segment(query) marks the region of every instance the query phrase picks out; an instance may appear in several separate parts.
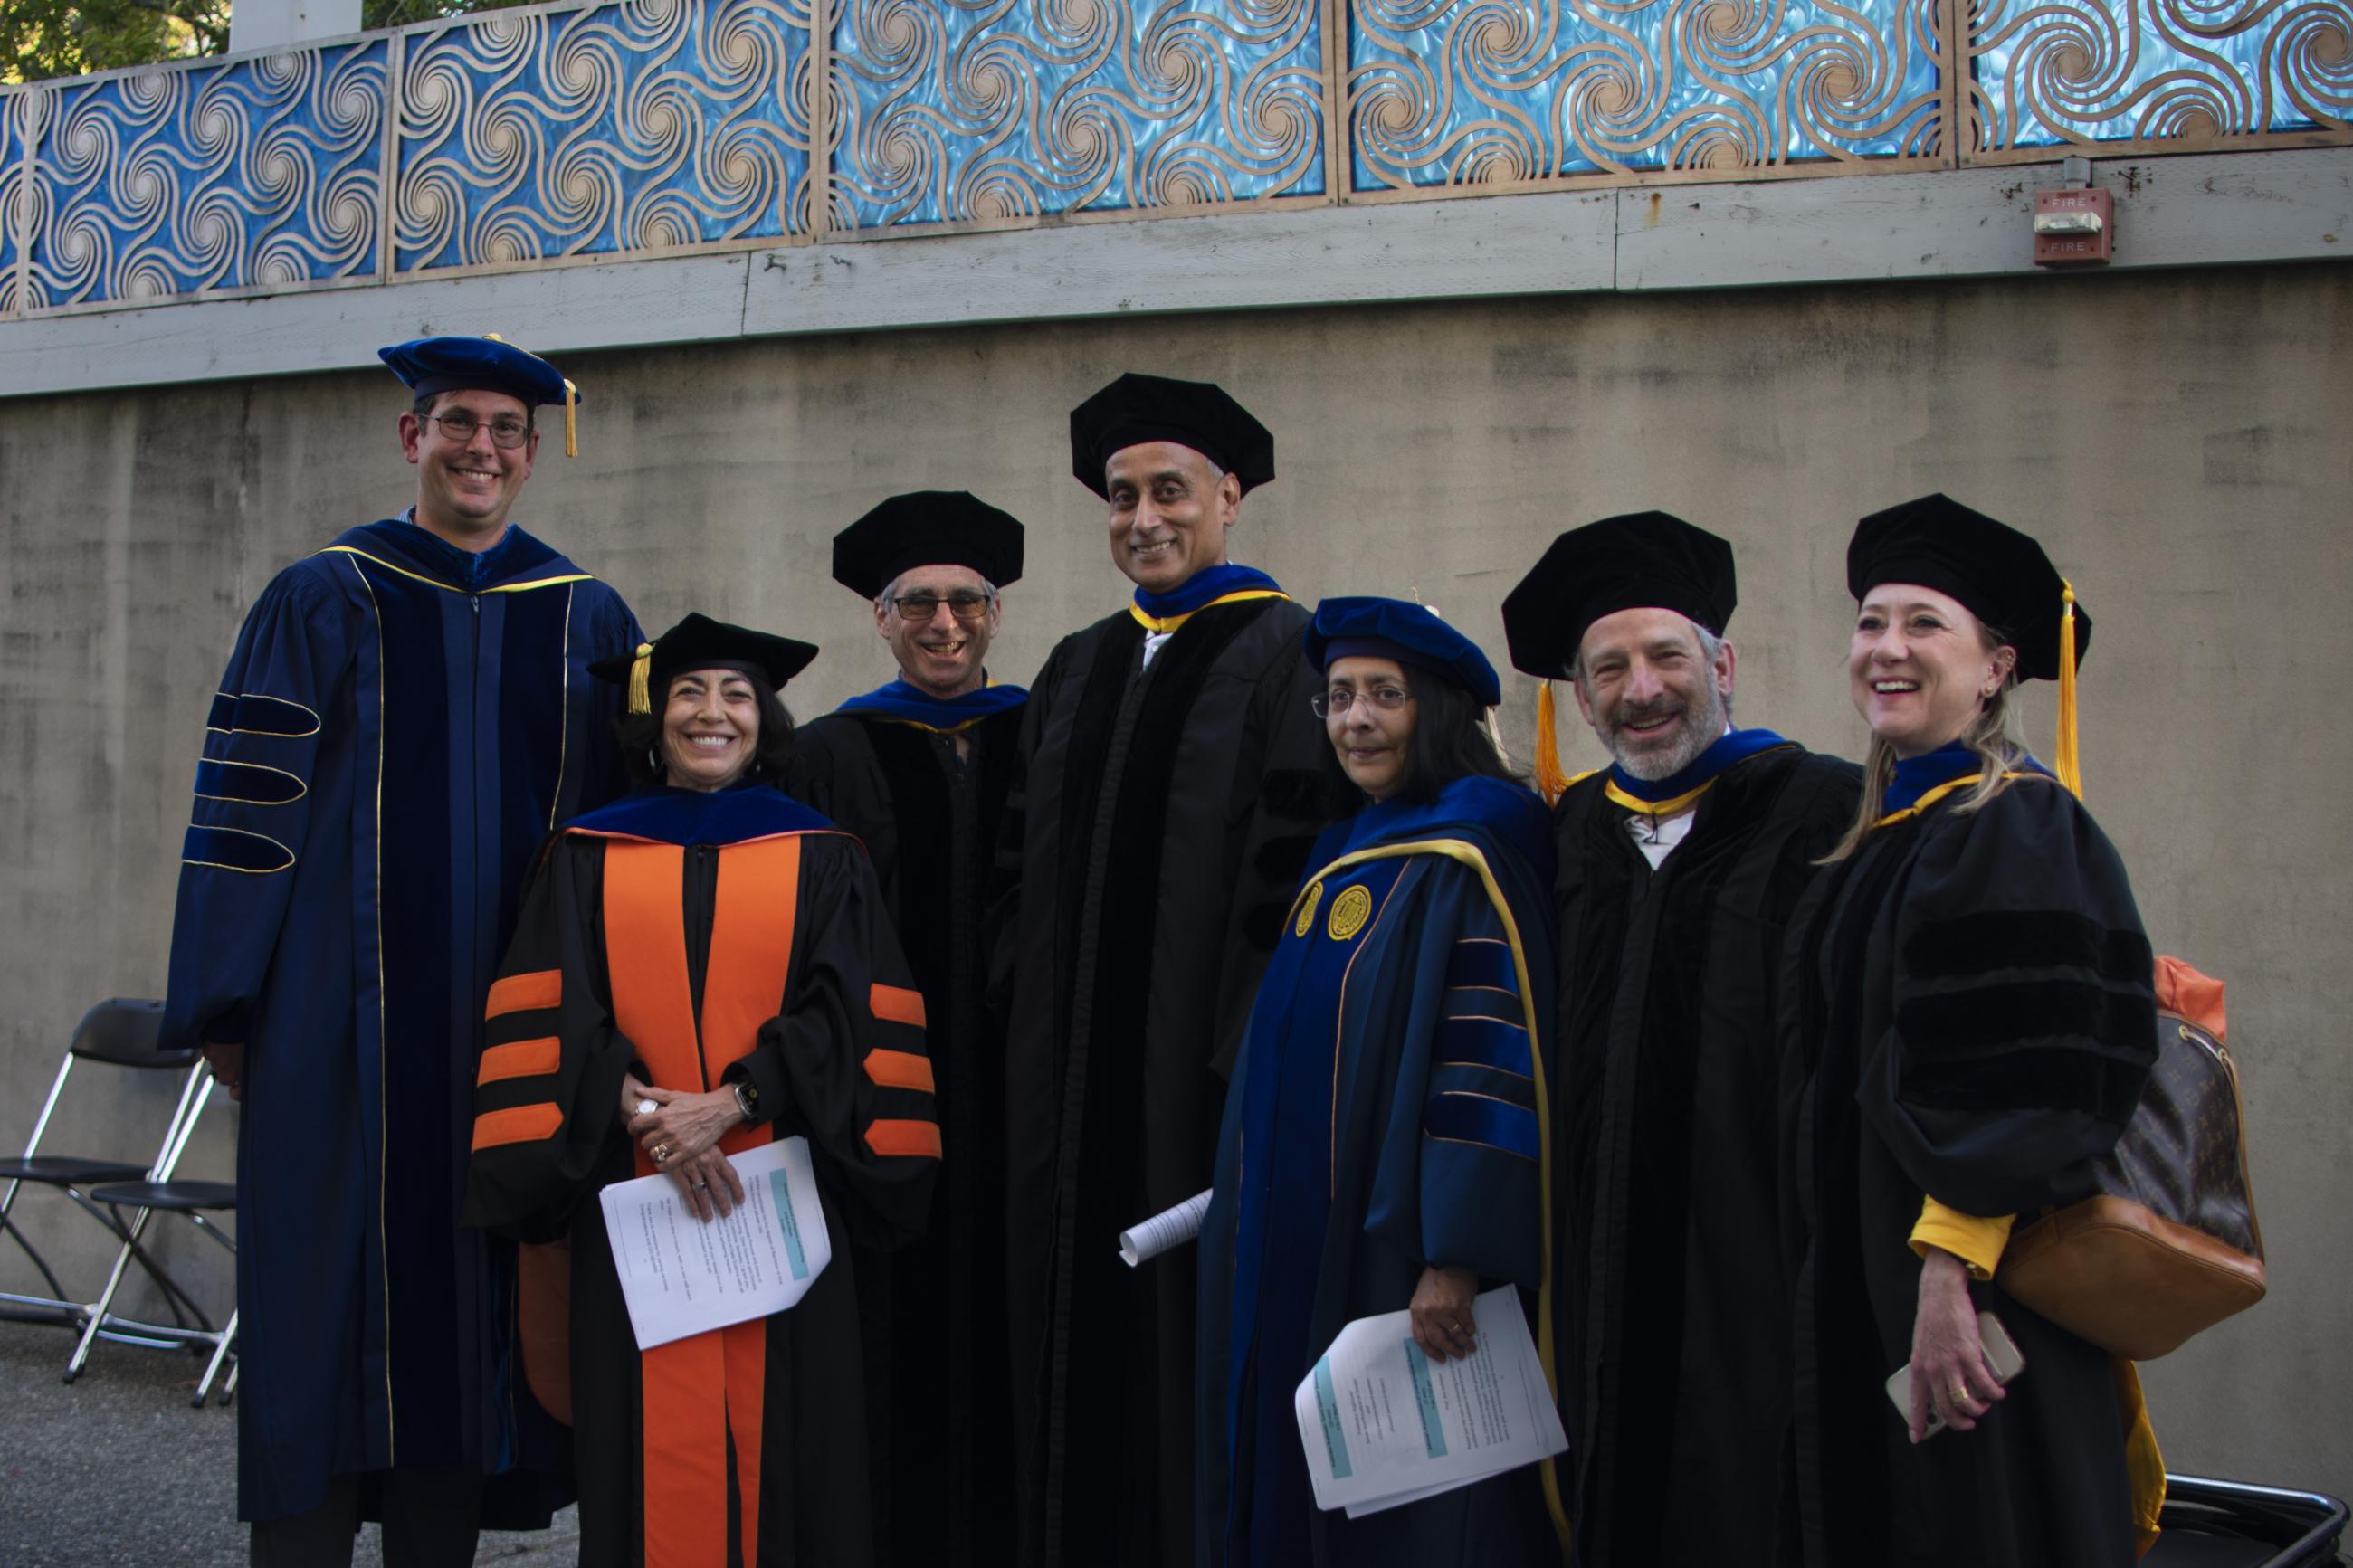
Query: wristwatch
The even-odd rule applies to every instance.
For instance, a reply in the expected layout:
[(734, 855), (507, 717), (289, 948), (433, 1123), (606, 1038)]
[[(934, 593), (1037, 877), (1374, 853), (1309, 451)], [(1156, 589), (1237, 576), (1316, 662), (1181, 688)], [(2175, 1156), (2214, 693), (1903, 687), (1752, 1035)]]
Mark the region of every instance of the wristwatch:
[(747, 1124), (757, 1123), (761, 1118), (759, 1104), (760, 1098), (757, 1087), (745, 1079), (737, 1079), (731, 1084), (736, 1103)]

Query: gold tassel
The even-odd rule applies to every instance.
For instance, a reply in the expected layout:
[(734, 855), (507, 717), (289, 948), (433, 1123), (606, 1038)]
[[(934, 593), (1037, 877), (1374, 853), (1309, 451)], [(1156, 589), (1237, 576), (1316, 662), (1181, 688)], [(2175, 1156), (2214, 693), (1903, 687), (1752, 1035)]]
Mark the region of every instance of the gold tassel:
[(1548, 804), (1556, 802), (1570, 783), (1558, 759), (1555, 701), (1552, 682), (1547, 679), (1541, 684), (1537, 708), (1535, 766), (1536, 786)]
[(578, 454), (575, 422), (576, 387), (567, 377), (564, 382), (565, 391), (564, 420), (565, 457), (576, 458)]
[(2060, 781), (2080, 799), (2083, 792), (2079, 752), (2075, 598), (2072, 586), (2063, 579), (2063, 620), (2061, 628), (2058, 713), (2058, 733), (2054, 768)]
[(649, 689), (651, 656), (654, 645), (649, 642), (638, 644), (631, 668), (628, 694), (628, 712), (635, 714), (646, 714), (651, 711)]

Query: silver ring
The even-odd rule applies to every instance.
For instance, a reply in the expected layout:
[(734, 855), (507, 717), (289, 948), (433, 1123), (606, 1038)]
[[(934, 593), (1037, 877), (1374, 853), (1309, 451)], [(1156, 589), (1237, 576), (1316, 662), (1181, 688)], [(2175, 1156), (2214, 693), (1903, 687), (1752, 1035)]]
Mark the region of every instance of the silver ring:
[(707, 1190), (709, 1185), (707, 1182), (697, 1181), (691, 1184), (692, 1190), (699, 1192)]
[(639, 1115), (649, 1115), (657, 1112), (659, 1108), (659, 1102), (649, 1098), (640, 1100), (636, 1105), (636, 1113)]

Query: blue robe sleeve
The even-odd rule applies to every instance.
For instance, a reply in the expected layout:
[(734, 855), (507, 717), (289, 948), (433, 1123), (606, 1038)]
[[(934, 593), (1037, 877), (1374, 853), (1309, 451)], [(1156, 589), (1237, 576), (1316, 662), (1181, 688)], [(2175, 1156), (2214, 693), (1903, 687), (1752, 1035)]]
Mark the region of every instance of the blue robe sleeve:
[[(585, 813), (628, 794), (628, 783), (619, 754), (615, 727), (622, 713), (625, 687), (593, 679), (587, 684), (595, 707), (588, 721), (586, 741), (587, 767), (578, 809)], [(601, 603), (591, 623), (589, 645), (584, 656), (588, 663), (632, 653), (644, 638), (638, 621), (618, 594), (607, 585), (597, 583)]]
[(1400, 1027), (1396, 1084), (1365, 1226), (1369, 1234), (1427, 1265), (1460, 1267), (1535, 1290), (1542, 1280), (1543, 1121), (1536, 1099), (1536, 1053), (1544, 1048), (1542, 1006), (1532, 1008), (1523, 992), (1514, 935), (1473, 873), (1449, 863), (1430, 868), (1431, 890), (1416, 963), (1419, 980)]
[(195, 782), (192, 817), (183, 845), (164, 1037), (166, 1047), (244, 1041), (287, 914), (307, 841), (322, 752), (339, 740), (328, 728), (351, 658), (341, 604), (299, 565), (275, 579), (250, 610), (209, 708)]

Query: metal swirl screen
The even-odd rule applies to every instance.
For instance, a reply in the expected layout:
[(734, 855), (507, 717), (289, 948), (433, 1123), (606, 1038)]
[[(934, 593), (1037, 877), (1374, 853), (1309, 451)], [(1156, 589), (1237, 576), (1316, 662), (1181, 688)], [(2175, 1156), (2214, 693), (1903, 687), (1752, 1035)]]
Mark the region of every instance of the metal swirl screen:
[(2353, 0), (569, 0), (261, 55), (188, 62), (0, 89), (0, 317), (540, 266), (557, 261), (1278, 203), (1327, 204), (1663, 179), (1746, 178), (2049, 159), (2052, 148), (2161, 152), (2353, 142)]
[(809, 154), (808, 7), (785, 0), (630, 0), (581, 10), (509, 11), (408, 38), (400, 73), (398, 168), (394, 204), (395, 271), (521, 263), (558, 257), (644, 251), (805, 232)]
[[(46, 306), (156, 300), (216, 289), (263, 289), (375, 274), (379, 227), (387, 40), (270, 55), (224, 68), (124, 73), (68, 81), (46, 95), (29, 163), (29, 184), (16, 202), (31, 243), (16, 260), (26, 303)], [(26, 109), (35, 95), (24, 95), (10, 106)]]
[(1130, 209), (1322, 194), (1324, 186), (1321, 0), (1227, 0), (1221, 4), (1134, 0), (843, 0), (831, 35), (837, 153), (832, 174), (834, 223), (846, 229), (913, 223), (994, 221), (1066, 212)]
[(1852, 9), (1830, 0), (1672, 0), (1506, 4), (1494, 0), (1360, 0), (1352, 9), (1349, 70), (1350, 152), (1357, 188), (1525, 183), (1563, 177), (1696, 170), (1725, 174), (1810, 160), (1931, 159), (1941, 151), (1940, 45), (1929, 0), (1888, 0)]
[(1973, 153), (1996, 154), (2081, 142), (2208, 148), (2268, 133), (2346, 131), (2353, 126), (2353, 6), (2345, 0), (2231, 0), (2206, 5), (2192, 0), (2147, 0), (2116, 8), (2083, 0), (1981, 0), (1972, 17), (1968, 91)]

